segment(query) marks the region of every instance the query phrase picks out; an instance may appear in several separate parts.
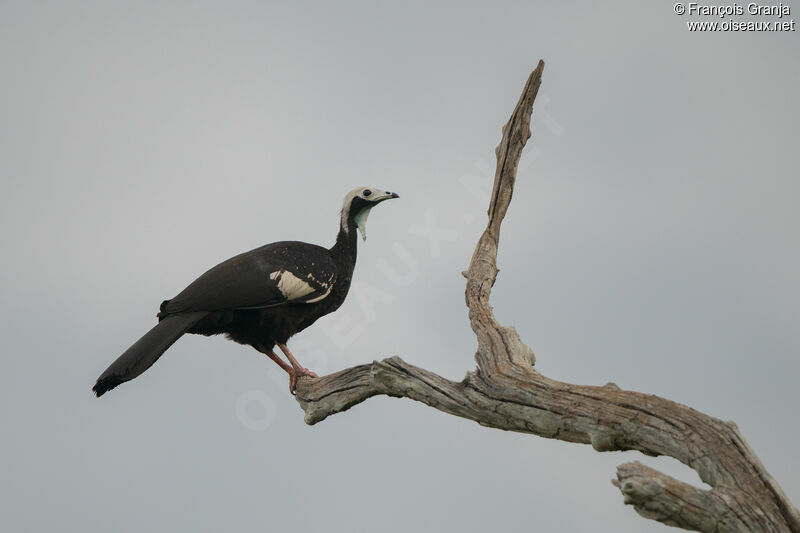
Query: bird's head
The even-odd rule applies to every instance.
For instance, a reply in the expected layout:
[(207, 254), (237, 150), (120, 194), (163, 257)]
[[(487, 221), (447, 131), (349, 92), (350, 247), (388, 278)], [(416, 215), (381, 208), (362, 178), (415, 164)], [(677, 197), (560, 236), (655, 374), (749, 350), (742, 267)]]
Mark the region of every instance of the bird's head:
[(364, 241), (366, 238), (366, 222), (371, 209), (383, 201), (400, 197), (395, 193), (386, 191), (372, 187), (358, 187), (347, 194), (344, 201), (341, 214), (341, 227), (346, 232), (353, 231), (356, 227), (360, 232)]

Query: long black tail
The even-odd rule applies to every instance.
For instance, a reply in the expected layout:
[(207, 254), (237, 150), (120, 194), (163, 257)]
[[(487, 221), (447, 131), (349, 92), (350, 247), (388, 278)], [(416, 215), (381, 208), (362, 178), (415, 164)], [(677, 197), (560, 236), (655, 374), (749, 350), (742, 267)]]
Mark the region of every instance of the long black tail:
[(154, 364), (157, 359), (179, 338), (189, 329), (208, 313), (202, 312), (195, 312), (165, 316), (161, 321), (129, 348), (110, 365), (97, 380), (93, 390), (98, 397), (121, 384), (137, 377)]

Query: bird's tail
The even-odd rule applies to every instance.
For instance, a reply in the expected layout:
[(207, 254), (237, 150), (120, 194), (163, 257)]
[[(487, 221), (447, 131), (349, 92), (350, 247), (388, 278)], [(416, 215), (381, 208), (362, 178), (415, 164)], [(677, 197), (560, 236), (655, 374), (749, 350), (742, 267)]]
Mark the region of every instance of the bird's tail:
[(166, 316), (155, 326), (130, 347), (109, 366), (98, 379), (93, 388), (94, 392), (98, 398), (108, 391), (127, 381), (134, 379), (154, 364), (157, 359), (180, 337), (208, 313), (202, 312), (193, 312)]

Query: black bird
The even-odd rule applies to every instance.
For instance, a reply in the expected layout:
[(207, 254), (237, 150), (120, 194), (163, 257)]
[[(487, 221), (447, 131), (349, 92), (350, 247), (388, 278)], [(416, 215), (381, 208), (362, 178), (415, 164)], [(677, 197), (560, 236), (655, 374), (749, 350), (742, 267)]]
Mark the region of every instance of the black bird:
[[(357, 256), (357, 228), (365, 241), (365, 226), (370, 210), (381, 201), (400, 197), (395, 193), (360, 186), (345, 197), (341, 215), (340, 229), (334, 247), (327, 249), (316, 245), (294, 241), (283, 241), (266, 245), (228, 259), (204, 273), (175, 297), (162, 303), (158, 315), (159, 322), (109, 366), (97, 380), (93, 390), (98, 397), (117, 386), (142, 374), (183, 334), (190, 333), (210, 336), (223, 333), (233, 341), (251, 346), (267, 355), (290, 375), (290, 390), (294, 391), (297, 377), (317, 375), (300, 365), (286, 345), (289, 338), (313, 324), (317, 319), (339, 308), (348, 293)], [(272, 351), (276, 344), (289, 360), (289, 365)]]

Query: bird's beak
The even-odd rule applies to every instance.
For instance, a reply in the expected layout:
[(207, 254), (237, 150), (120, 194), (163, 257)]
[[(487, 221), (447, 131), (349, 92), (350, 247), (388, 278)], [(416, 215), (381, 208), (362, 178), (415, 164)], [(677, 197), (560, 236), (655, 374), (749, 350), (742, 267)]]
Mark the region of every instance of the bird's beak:
[(382, 193), (378, 196), (374, 197), (374, 200), (376, 203), (390, 199), (399, 198), (399, 195), (393, 192), (384, 191), (383, 193)]

